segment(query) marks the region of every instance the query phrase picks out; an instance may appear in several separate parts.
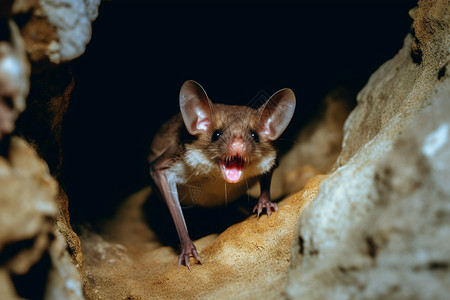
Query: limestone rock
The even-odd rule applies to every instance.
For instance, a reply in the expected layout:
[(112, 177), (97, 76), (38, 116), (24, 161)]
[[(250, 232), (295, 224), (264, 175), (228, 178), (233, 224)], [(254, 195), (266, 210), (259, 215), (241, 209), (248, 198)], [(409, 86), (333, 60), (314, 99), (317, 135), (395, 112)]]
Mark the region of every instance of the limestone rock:
[[(275, 199), (298, 191), (305, 186), (306, 182), (314, 176), (320, 174), (327, 174), (331, 169), (341, 151), (341, 147), (343, 136), (343, 126), (352, 108), (352, 97), (349, 92), (342, 88), (333, 91), (325, 98), (324, 105), (325, 106), (324, 113), (307, 128), (301, 131), (292, 149), (280, 159), (280, 166), (275, 170), (273, 184), (272, 182), (273, 198)], [(278, 184), (280, 186), (277, 194), (276, 192)]]
[(29, 91), (29, 80), (30, 66), (27, 60), (23, 41), (17, 26), (13, 21), (10, 20), (6, 23), (8, 28), (1, 28), (9, 33), (10, 37), (8, 40), (0, 40), (0, 143), (4, 136), (10, 134), (14, 129), (14, 123), (19, 115), (25, 108), (25, 99)]
[[(49, 173), (47, 165), (39, 158), (36, 153), (26, 142), (19, 138), (12, 137), (7, 156), (0, 156), (0, 280), (0, 295), (11, 295), (12, 299), (17, 298), (17, 294), (23, 297), (29, 297), (31, 293), (37, 291), (33, 287), (34, 282), (45, 284), (41, 279), (33, 277), (20, 282), (19, 286), (11, 280), (11, 275), (19, 277), (29, 273), (32, 268), (38, 268), (42, 275), (48, 274), (49, 281), (46, 286), (45, 299), (81, 299), (81, 282), (78, 271), (72, 263), (66, 250), (66, 244), (63, 238), (56, 231), (54, 223), (58, 212), (55, 199), (58, 191), (58, 185)], [(36, 286), (39, 292), (43, 287)], [(23, 288), (22, 284), (27, 284), (27, 288)]]
[[(450, 221), (448, 207), (449, 192), (448, 187), (450, 176), (447, 166), (449, 162), (450, 152), (449, 136), (450, 108), (448, 101), (450, 97), (450, 80), (446, 71), (446, 66), (450, 60), (450, 47), (449, 6), (448, 1), (420, 1), (415, 13), (414, 28), (415, 36), (407, 35), (404, 46), (396, 56), (378, 69), (358, 96), (358, 104), (345, 124), (343, 148), (336, 165), (336, 169), (322, 184), (318, 196), (309, 208), (304, 211), (297, 225), (297, 238), (292, 250), (292, 262), (286, 294), (288, 299), (445, 299), (450, 291), (449, 273), (450, 251), (447, 241), (450, 236)], [(415, 49), (420, 49), (420, 60), (415, 57)]]
[[(415, 19), (413, 25), (414, 35), (407, 36), (403, 47), (395, 57), (381, 66), (370, 78), (368, 83), (358, 95), (358, 104), (346, 122), (342, 152), (339, 157), (336, 167), (343, 165), (363, 147), (383, 131), (391, 130), (392, 142), (398, 136), (404, 124), (408, 123), (429, 102), (428, 97), (445, 72), (449, 62), (449, 22), (450, 15), (448, 1), (431, 1), (419, 1), (419, 6), (415, 10)], [(417, 40), (422, 41), (426, 35), (428, 43), (421, 43), (420, 50), (420, 58), (414, 59), (414, 50), (417, 46)]]
[[(68, 209), (68, 199), (63, 190), (49, 174), (48, 166), (39, 159), (34, 151), (20, 139), (14, 138), (9, 144), (9, 135), (14, 129), (14, 121), (25, 108), (25, 99), (29, 93), (30, 83), (30, 64), (33, 72), (27, 110), (21, 116), (17, 125), (16, 132), (24, 137), (48, 163), (52, 175), (58, 178), (62, 163), (61, 146), (61, 129), (62, 121), (74, 83), (70, 68), (66, 63), (56, 67), (51, 65), (70, 60), (82, 54), (91, 37), (91, 23), (97, 16), (100, 0), (53, 1), (49, 0), (14, 0), (0, 3), (1, 9), (0, 18), (7, 19), (10, 33), (10, 40), (0, 40), (0, 162), (4, 168), (0, 171), (6, 177), (2, 177), (0, 201), (2, 209), (0, 213), (0, 244), (1, 294), (17, 298), (16, 288), (20, 296), (30, 296), (22, 293), (33, 293), (33, 289), (28, 286), (24, 287), (9, 278), (13, 273), (21, 283), (27, 281), (20, 276), (36, 282), (39, 295), (46, 299), (82, 299), (81, 278), (83, 258), (79, 239), (71, 228)], [(20, 14), (20, 31), (11, 19)], [(44, 276), (41, 280), (36, 280), (35, 269)], [(1, 140), (6, 135), (8, 139)]]
[(61, 235), (59, 230), (55, 228), (54, 231), (55, 241), (50, 246), (48, 250), (51, 262), (51, 267), (48, 272), (48, 276), (46, 284), (45, 293), (43, 298), (47, 300), (57, 300), (61, 299), (74, 300), (79, 300), (84, 299), (82, 291), (82, 279), (79, 270), (80, 266), (72, 264), (72, 259), (67, 250), (66, 238)]
[(57, 28), (57, 39), (51, 42), (49, 46), (50, 54), (50, 61), (57, 63), (73, 59), (84, 53), (85, 47), (91, 37), (91, 23), (97, 17), (100, 0), (41, 0), (40, 2), (43, 13), (47, 16), (49, 22), (52, 26)]
[(88, 281), (85, 292), (89, 299), (148, 299), (149, 295), (154, 298), (167, 299), (181, 298), (186, 299), (249, 299), (264, 298), (275, 299), (280, 297), (285, 283), (290, 254), (289, 247), (292, 242), (296, 220), (306, 205), (312, 201), (318, 192), (318, 186), (325, 176), (317, 176), (310, 181), (304, 190), (280, 203), (279, 210), (269, 218), (265, 215), (257, 219), (254, 215), (242, 222), (232, 226), (219, 235), (210, 235), (194, 242), (202, 258), (202, 265), (191, 265), (191, 272), (185, 267), (177, 267), (178, 254), (173, 248), (161, 245), (146, 224), (142, 214), (142, 205), (149, 193), (149, 189), (142, 190), (131, 197), (124, 203), (114, 219), (105, 224), (101, 235), (90, 230), (83, 230), (81, 238), (86, 261), (85, 266)]
[[(97, 16), (100, 0), (78, 0), (74, 1), (46, 0), (15, 0), (10, 8), (12, 15), (23, 14), (28, 14), (29, 18), (21, 25), (21, 32), (29, 58), (32, 64), (31, 88), (27, 101), (28, 109), (22, 113), (17, 123), (16, 133), (24, 138), (35, 147), (41, 157), (45, 159), (49, 166), (51, 174), (59, 181), (62, 164), (61, 133), (63, 117), (68, 107), (71, 93), (75, 84), (70, 65), (66, 63), (56, 66), (52, 65), (73, 59), (84, 53), (85, 47), (91, 37), (91, 24)], [(68, 197), (60, 186), (57, 199), (59, 211), (57, 219), (57, 228), (66, 239), (75, 263), (82, 267), (82, 258), (80, 241), (72, 229), (68, 210)]]
[(13, 2), (12, 11), (13, 14), (31, 12), (31, 18), (22, 26), (22, 32), (30, 59), (35, 63), (41, 63), (47, 61), (56, 64), (74, 59), (84, 53), (87, 44), (91, 38), (91, 23), (97, 18), (100, 0), (46, 0), (32, 1), (18, 0)]
[[(292, 148), (285, 154), (280, 157), (279, 165), (275, 170), (271, 185), (271, 195), (272, 199), (280, 199), (287, 195), (293, 194), (301, 190), (312, 177), (330, 172), (336, 160), (340, 153), (343, 136), (343, 129), (344, 123), (352, 108), (354, 101), (350, 92), (344, 88), (337, 88), (327, 95), (323, 103), (323, 113), (321, 114), (298, 133), (294, 140)], [(260, 189), (259, 184), (257, 184), (249, 190), (249, 194), (255, 198), (259, 197)]]
[(33, 150), (28, 147), (23, 140), (13, 139), (10, 146), (9, 161), (1, 157), (1, 195), (0, 199), (2, 208), (0, 212), (0, 248), (4, 249), (7, 246), (22, 240), (33, 240), (31, 249), (25, 248), (6, 262), (4, 267), (16, 274), (24, 274), (41, 256), (43, 252), (48, 246), (48, 235), (53, 225), (47, 220), (57, 214), (54, 198), (56, 192), (56, 183), (49, 174), (45, 164), (37, 158)]
[[(27, 102), (27, 108), (20, 116), (16, 124), (16, 133), (33, 145), (39, 156), (47, 162), (51, 175), (59, 181), (63, 162), (61, 138), (63, 118), (68, 107), (70, 98), (75, 83), (69, 64), (62, 64), (55, 68), (52, 68), (31, 76), (31, 87)], [(63, 188), (60, 185), (57, 199), (58, 213), (56, 225), (61, 234), (65, 237), (71, 254), (75, 263), (82, 267), (83, 263), (80, 241), (71, 226), (68, 205), (69, 200)], [(58, 82), (53, 82), (53, 78), (58, 78)]]
[[(374, 211), (362, 226), (362, 236), (367, 242), (369, 254), (373, 256), (373, 266), (361, 272), (361, 281), (365, 283), (364, 298), (379, 299), (443, 299), (450, 293), (450, 245), (448, 241), (450, 234), (450, 209), (449, 205), (450, 191), (448, 184), (450, 180), (450, 173), (446, 167), (450, 162), (450, 88), (448, 88), (431, 97), (432, 105), (411, 124), (397, 142), (393, 150), (377, 168), (375, 176), (375, 189), (377, 193)], [(446, 86), (450, 87), (450, 80), (447, 80)]]

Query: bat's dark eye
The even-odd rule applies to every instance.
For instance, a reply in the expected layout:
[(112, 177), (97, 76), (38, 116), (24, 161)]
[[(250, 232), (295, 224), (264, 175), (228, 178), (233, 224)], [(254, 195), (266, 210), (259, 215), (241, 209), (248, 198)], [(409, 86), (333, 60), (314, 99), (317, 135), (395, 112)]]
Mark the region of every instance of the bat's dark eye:
[(217, 141), (222, 135), (222, 131), (218, 130), (215, 130), (212, 135), (211, 140), (213, 142)]
[(257, 132), (253, 130), (250, 131), (251, 135), (251, 136), (255, 142), (259, 142), (259, 136)]

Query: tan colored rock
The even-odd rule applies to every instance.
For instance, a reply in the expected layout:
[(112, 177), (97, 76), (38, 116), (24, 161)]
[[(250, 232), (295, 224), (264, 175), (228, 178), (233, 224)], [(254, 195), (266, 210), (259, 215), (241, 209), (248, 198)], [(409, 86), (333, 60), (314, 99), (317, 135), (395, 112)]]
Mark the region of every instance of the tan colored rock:
[[(51, 173), (59, 181), (63, 161), (61, 140), (62, 124), (64, 115), (68, 107), (71, 94), (75, 83), (69, 65), (61, 65), (61, 66), (40, 72), (39, 74), (32, 77), (32, 87), (28, 99), (28, 108), (21, 116), (16, 125), (17, 129), (16, 132), (26, 139), (28, 143), (32, 144), (38, 153), (47, 163)], [(71, 226), (68, 208), (69, 200), (63, 188), (60, 185), (57, 200), (58, 213), (56, 227), (65, 238), (75, 263), (82, 267), (83, 263), (80, 241)], [(53, 83), (53, 78), (58, 78), (58, 82)]]
[(57, 39), (57, 30), (48, 20), (43, 14), (33, 14), (28, 21), (22, 26), (21, 30), (26, 46), (27, 52), (31, 62), (37, 66), (41, 67), (44, 66), (53, 60), (59, 63), (58, 45), (55, 40)]
[[(420, 1), (414, 13), (415, 19), (413, 25), (415, 36), (408, 35), (405, 39), (403, 47), (395, 57), (384, 64), (371, 76), (368, 83), (359, 94), (357, 99), (358, 104), (346, 122), (343, 149), (338, 159), (337, 167), (343, 165), (365, 145), (383, 131), (389, 129), (394, 133), (390, 135), (394, 140), (401, 131), (403, 126), (428, 104), (428, 99), (433, 89), (437, 85), (449, 62), (449, 22), (450, 15), (448, 1)], [(417, 42), (421, 40), (419, 65), (411, 55), (411, 51), (418, 47)], [(430, 34), (432, 34), (432, 42), (423, 43), (431, 39)]]
[[(51, 177), (46, 163), (39, 158), (34, 150), (23, 139), (12, 137), (7, 157), (0, 156), (0, 274), (0, 295), (11, 295), (13, 300), (17, 294), (22, 295), (27, 290), (16, 290), (10, 278), (11, 275), (24, 275), (47, 254), (50, 256), (50, 263), (49, 270), (44, 269), (42, 274), (48, 273), (50, 278), (46, 287), (48, 292), (44, 299), (81, 299), (81, 283), (78, 271), (71, 262), (66, 250), (66, 244), (56, 231), (54, 224), (57, 214), (56, 197), (58, 190), (57, 182)], [(52, 297), (56, 292), (61, 297)], [(39, 280), (35, 278), (29, 280)]]
[(12, 6), (12, 14), (23, 13), (31, 13), (31, 18), (23, 26), (22, 33), (25, 39), (27, 51), (31, 60), (35, 63), (42, 63), (49, 62), (56, 64), (74, 59), (84, 53), (85, 47), (90, 40), (91, 36), (91, 24), (97, 17), (100, 0), (65, 0), (61, 1), (51, 0), (15, 0)]
[[(295, 141), (294, 147), (285, 155), (280, 158), (280, 166), (275, 170), (272, 188), (274, 191), (274, 198), (278, 198), (283, 195), (291, 194), (302, 189), (308, 180), (316, 175), (329, 173), (340, 153), (343, 136), (343, 129), (344, 123), (351, 111), (353, 99), (350, 93), (343, 88), (339, 88), (328, 94), (324, 101), (324, 112), (314, 121), (308, 127), (301, 131), (298, 137)], [(275, 194), (277, 184), (281, 184), (278, 194)], [(294, 178), (297, 178), (296, 183)]]
[(369, 253), (373, 258), (373, 266), (361, 271), (361, 282), (365, 283), (364, 295), (368, 298), (379, 299), (444, 299), (450, 294), (450, 245), (448, 241), (450, 234), (450, 209), (449, 205), (450, 191), (448, 184), (450, 180), (450, 173), (446, 167), (450, 162), (450, 80), (446, 79), (447, 89), (438, 91), (431, 97), (432, 105), (413, 121), (398, 140), (393, 150), (376, 170), (375, 181), (377, 194), (374, 211), (362, 226), (361, 238), (366, 241)]
[[(30, 85), (30, 66), (26, 54), (33, 64), (32, 92), (28, 99), (29, 106), (27, 111), (23, 114), (17, 132), (24, 136), (49, 164), (52, 175), (58, 177), (62, 165), (61, 146), (61, 128), (63, 116), (68, 106), (69, 97), (74, 85), (74, 81), (68, 64), (57, 67), (50, 65), (70, 60), (82, 54), (91, 37), (91, 22), (96, 18), (100, 0), (53, 1), (47, 0), (15, 0), (0, 4), (1, 9), (0, 18), (10, 18), (18, 14), (28, 14), (29, 18), (21, 26), (21, 33), (13, 21), (9, 21), (11, 41), (0, 41), (0, 140), (14, 130), (14, 123), (19, 115), (25, 108), (25, 101)], [(11, 294), (11, 299), (16, 297), (8, 274), (25, 274), (40, 261), (50, 258), (50, 265), (43, 265), (38, 268), (49, 268), (40, 271), (49, 276), (44, 299), (81, 299), (81, 280), (83, 258), (80, 242), (70, 225), (67, 196), (50, 175), (47, 164), (38, 159), (35, 151), (19, 139), (13, 138), (9, 146), (7, 139), (1, 146), (0, 161), (0, 195), (0, 262), (1, 279), (0, 286), (2, 295)], [(27, 293), (26, 289), (21, 289), (18, 294)], [(55, 78), (59, 78), (58, 83), (51, 83)]]
[(28, 12), (34, 7), (38, 5), (39, 0), (16, 0), (12, 1), (10, 9), (11, 11), (10, 13), (14, 15), (22, 13), (26, 13)]
[[(21, 116), (18, 123), (16, 132), (23, 137), (36, 148), (39, 154), (48, 164), (52, 175), (59, 179), (62, 163), (61, 134), (63, 117), (68, 107), (71, 93), (75, 84), (70, 65), (64, 64), (49, 67), (49, 62), (58, 63), (72, 59), (82, 54), (91, 36), (91, 23), (97, 16), (99, 1), (37, 1), (15, 0), (11, 9), (13, 14), (24, 13), (30, 13), (30, 18), (22, 25), (21, 30), (29, 57), (33, 65), (33, 75), (31, 79), (31, 91), (27, 100), (28, 108)], [(83, 262), (80, 241), (71, 226), (68, 208), (68, 197), (60, 186), (57, 199), (58, 207), (57, 228), (65, 238), (76, 265), (82, 266)], [(54, 78), (59, 78), (55, 82)]]
[(292, 196), (280, 203), (279, 211), (269, 218), (265, 215), (258, 219), (254, 216), (230, 227), (219, 235), (210, 235), (194, 242), (202, 258), (202, 265), (191, 265), (191, 272), (185, 267), (177, 267), (178, 253), (172, 248), (161, 245), (145, 223), (142, 213), (142, 205), (149, 193), (149, 189), (143, 190), (128, 199), (123, 205), (114, 219), (105, 224), (102, 236), (87, 229), (81, 234), (81, 238), (86, 261), (85, 265), (88, 281), (85, 292), (89, 299), (146, 299), (150, 298), (171, 299), (177, 298), (188, 299), (254, 299), (258, 298), (271, 299), (279, 298), (283, 291), (290, 254), (289, 247), (293, 240), (296, 220), (306, 205), (313, 200), (318, 192), (318, 187), (325, 176), (317, 176), (308, 183), (304, 190)]
[[(450, 211), (448, 206), (450, 173), (446, 167), (450, 160), (450, 80), (446, 79), (447, 90), (436, 89), (436, 93), (431, 96), (432, 104), (411, 122), (394, 146), (374, 168), (371, 177), (367, 176), (367, 166), (357, 170), (352, 161), (330, 177), (333, 182), (324, 181), (318, 199), (305, 214), (299, 224), (300, 242), (293, 249), (293, 264), (287, 291), (289, 298), (326, 299), (445, 299), (450, 291), (450, 279), (449, 268), (450, 262), (448, 238), (450, 234)], [(344, 178), (350, 183), (342, 188), (332, 187), (332, 183)], [(320, 209), (316, 208), (329, 194), (337, 201), (322, 202)], [(346, 189), (356, 189), (347, 193)]]
[[(271, 195), (273, 199), (279, 199), (287, 195), (293, 194), (301, 190), (312, 177), (330, 172), (340, 153), (343, 136), (343, 129), (344, 123), (352, 108), (354, 100), (350, 92), (342, 88), (338, 88), (327, 95), (323, 103), (323, 113), (321, 114), (303, 129), (299, 133), (295, 139), (292, 147), (287, 154), (281, 156), (279, 165), (275, 170), (271, 185)], [(260, 188), (258, 183), (248, 193), (255, 198), (259, 197)]]
[(417, 60), (421, 62), (424, 56), (434, 55), (434, 60), (430, 60), (425, 63), (441, 65), (443, 61), (447, 63), (445, 54), (440, 51), (439, 47), (435, 47), (436, 44), (444, 43), (449, 39), (445, 29), (450, 27), (450, 22), (449, 17), (450, 11), (447, 0), (427, 0), (419, 2), (419, 8), (413, 9), (412, 16), (414, 20), (413, 26), (414, 30), (414, 42), (412, 46), (412, 50)]
[[(342, 152), (337, 162), (335, 171), (322, 183), (320, 192), (313, 204), (306, 209), (298, 223), (296, 243), (293, 244), (291, 269), (286, 294), (288, 299), (446, 299), (450, 291), (450, 252), (447, 241), (450, 234), (450, 221), (448, 207), (450, 174), (448, 168), (450, 153), (450, 105), (450, 79), (446, 70), (450, 57), (450, 18), (448, 1), (420, 1), (415, 13), (414, 31), (418, 36), (407, 36), (403, 47), (397, 55), (378, 69), (358, 96), (358, 104), (346, 122)], [(414, 48), (420, 49), (420, 60), (415, 57)]]
[(0, 292), (3, 298), (13, 300), (20, 299), (15, 290), (14, 285), (10, 277), (10, 275), (8, 271), (2, 268), (0, 268)]
[(46, 283), (45, 293), (43, 298), (46, 300), (58, 300), (62, 299), (73, 300), (79, 300), (84, 299), (82, 291), (82, 279), (79, 270), (81, 266), (74, 264), (72, 259), (67, 250), (66, 238), (63, 237), (58, 230), (54, 229), (55, 241), (50, 246), (48, 250), (51, 262), (51, 267), (48, 273), (48, 277)]
[(30, 66), (27, 60), (23, 41), (16, 24), (12, 20), (8, 20), (8, 25), (10, 40), (1, 40), (0, 43), (0, 143), (4, 136), (10, 134), (15, 128), (14, 124), (18, 116), (25, 108), (25, 100), (29, 90), (29, 84)]
[(59, 186), (59, 192), (56, 201), (58, 212), (55, 225), (58, 232), (64, 239), (66, 243), (66, 247), (70, 254), (73, 262), (75, 266), (79, 269), (82, 276), (84, 275), (83, 272), (84, 259), (81, 248), (81, 244), (80, 240), (78, 236), (74, 231), (71, 225), (70, 220), (70, 216), (68, 208), (69, 200), (64, 190)]
[(2, 186), (0, 199), (2, 208), (0, 212), (0, 250), (8, 245), (24, 240), (30, 240), (32, 247), (24, 249), (8, 260), (4, 266), (15, 274), (24, 274), (42, 255), (49, 243), (48, 236), (52, 228), (51, 219), (57, 212), (54, 200), (56, 193), (56, 183), (51, 177), (45, 164), (38, 159), (34, 151), (21, 139), (12, 139), (9, 153), (9, 161), (0, 156), (2, 170), (1, 171), (0, 186)]

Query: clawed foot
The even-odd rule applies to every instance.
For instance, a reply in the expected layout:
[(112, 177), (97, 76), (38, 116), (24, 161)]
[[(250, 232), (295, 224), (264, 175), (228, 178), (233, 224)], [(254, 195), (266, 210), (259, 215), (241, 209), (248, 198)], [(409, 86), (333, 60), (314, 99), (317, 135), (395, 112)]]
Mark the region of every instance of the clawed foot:
[(272, 202), (269, 200), (265, 198), (260, 198), (257, 203), (254, 207), (253, 209), (253, 213), (255, 213), (256, 210), (257, 212), (258, 219), (263, 210), (265, 208), (267, 214), (269, 218), (272, 212), (276, 212), (278, 209), (277, 204)]
[(189, 271), (190, 269), (190, 257), (194, 257), (197, 261), (198, 264), (201, 264), (200, 258), (196, 249), (195, 245), (191, 242), (181, 247), (182, 248), (182, 252), (179, 256), (178, 262), (178, 266), (184, 265), (188, 267)]

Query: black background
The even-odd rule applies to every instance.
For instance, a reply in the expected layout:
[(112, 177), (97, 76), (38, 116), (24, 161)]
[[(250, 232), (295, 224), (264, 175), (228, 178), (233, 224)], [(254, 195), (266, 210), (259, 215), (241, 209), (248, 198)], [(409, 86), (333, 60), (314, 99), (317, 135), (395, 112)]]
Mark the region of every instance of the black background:
[(297, 97), (297, 109), (290, 130), (303, 126), (319, 111), (321, 99), (334, 87), (343, 86), (356, 92), (362, 88), (372, 73), (383, 63), (394, 56), (401, 47), (412, 23), (407, 11), (414, 6), (415, 1), (400, 1), (333, 1), (257, 3), (189, 3), (118, 1), (101, 3), (98, 19), (93, 24), (92, 39), (83, 55), (72, 63), (76, 84), (63, 125), (63, 145), (64, 165), (62, 183), (69, 196), (72, 219), (80, 217), (87, 219), (110, 213), (112, 208), (128, 194), (149, 183), (146, 159), (151, 138), (160, 124), (178, 111), (178, 92), (184, 80), (193, 79), (200, 82), (214, 102), (245, 104), (261, 93), (269, 95), (284, 87), (293, 89)]

